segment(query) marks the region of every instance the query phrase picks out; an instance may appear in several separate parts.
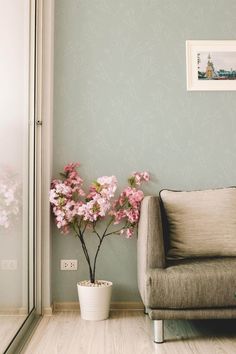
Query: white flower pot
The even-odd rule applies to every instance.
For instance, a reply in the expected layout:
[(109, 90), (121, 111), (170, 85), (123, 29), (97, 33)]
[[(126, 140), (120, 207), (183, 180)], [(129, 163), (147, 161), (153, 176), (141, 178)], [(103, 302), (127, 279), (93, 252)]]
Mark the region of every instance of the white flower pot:
[(80, 304), (81, 318), (85, 320), (98, 321), (107, 319), (109, 316), (110, 303), (112, 290), (112, 282), (101, 280), (97, 280), (96, 284), (92, 284), (88, 281), (82, 281), (77, 283), (78, 295)]

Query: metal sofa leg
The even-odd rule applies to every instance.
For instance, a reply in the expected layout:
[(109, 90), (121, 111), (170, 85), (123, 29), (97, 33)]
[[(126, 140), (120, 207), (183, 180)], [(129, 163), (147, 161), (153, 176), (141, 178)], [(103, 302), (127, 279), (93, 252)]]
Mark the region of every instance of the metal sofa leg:
[(154, 342), (157, 343), (163, 343), (164, 341), (164, 320), (155, 320), (153, 321), (154, 331)]

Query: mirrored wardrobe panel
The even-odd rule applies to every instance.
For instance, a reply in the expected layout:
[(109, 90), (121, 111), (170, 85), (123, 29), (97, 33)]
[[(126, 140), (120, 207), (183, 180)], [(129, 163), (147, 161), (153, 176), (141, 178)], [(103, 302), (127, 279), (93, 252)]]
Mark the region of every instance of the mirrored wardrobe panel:
[(0, 354), (4, 352), (34, 307), (34, 45), (34, 25), (35, 17), (34, 2), (29, 0), (0, 0), (0, 128)]

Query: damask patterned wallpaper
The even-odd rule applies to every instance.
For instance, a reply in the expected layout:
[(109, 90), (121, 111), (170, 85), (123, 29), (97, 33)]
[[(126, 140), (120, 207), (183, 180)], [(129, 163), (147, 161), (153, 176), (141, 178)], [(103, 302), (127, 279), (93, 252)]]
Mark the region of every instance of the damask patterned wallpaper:
[[(235, 39), (236, 27), (236, 0), (59, 0), (55, 0), (55, 88), (54, 111), (54, 177), (66, 162), (79, 160), (82, 164), (81, 173), (89, 181), (101, 175), (115, 174), (123, 187), (129, 173), (135, 170), (148, 170), (152, 175), (152, 182), (146, 190), (147, 194), (157, 194), (161, 188), (186, 189), (195, 189), (236, 185), (236, 101), (235, 92), (186, 92), (185, 41), (189, 39)], [(134, 301), (139, 300), (136, 277), (136, 240), (125, 240), (115, 236), (107, 242), (101, 255), (98, 276), (114, 282), (113, 301)], [(75, 301), (77, 297), (76, 290), (76, 282), (87, 277), (83, 256), (76, 239), (71, 236), (62, 236), (53, 228), (53, 297), (55, 301)], [(59, 267), (60, 258), (79, 259), (79, 270), (75, 272), (60, 272)]]

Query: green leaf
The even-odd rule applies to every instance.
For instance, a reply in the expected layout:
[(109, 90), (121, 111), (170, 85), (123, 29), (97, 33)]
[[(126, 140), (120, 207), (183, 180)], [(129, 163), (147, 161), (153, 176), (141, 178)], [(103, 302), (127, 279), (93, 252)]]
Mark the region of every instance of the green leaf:
[(134, 187), (135, 185), (135, 178), (136, 177), (132, 176), (128, 178), (128, 181), (131, 187)]

